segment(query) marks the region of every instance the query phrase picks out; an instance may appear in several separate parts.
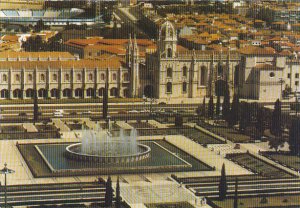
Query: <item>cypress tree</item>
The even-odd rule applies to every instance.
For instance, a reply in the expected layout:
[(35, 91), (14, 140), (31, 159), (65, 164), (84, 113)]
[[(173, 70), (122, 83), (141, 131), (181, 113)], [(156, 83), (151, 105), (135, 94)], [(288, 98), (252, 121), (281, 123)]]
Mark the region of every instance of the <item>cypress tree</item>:
[(241, 132), (245, 132), (246, 128), (249, 126), (250, 120), (249, 104), (245, 102), (243, 102), (241, 106), (242, 110), (241, 108), (241, 117), (239, 125), (239, 129)]
[(108, 107), (108, 70), (107, 72), (106, 81), (105, 88), (103, 94), (102, 106), (103, 110), (102, 108), (103, 119), (107, 119)]
[(202, 111), (202, 116), (205, 117), (206, 117), (206, 100), (204, 96), (203, 100)]
[(228, 83), (226, 83), (226, 86), (224, 90), (224, 97), (222, 106), (222, 110), (223, 118), (227, 121), (228, 121), (230, 114), (230, 96)]
[(296, 119), (292, 121), (292, 124), (290, 128), (289, 139), (288, 144), (289, 142), (289, 148), (290, 150), (293, 155), (299, 155), (300, 149), (300, 119)]
[(226, 198), (227, 192), (228, 187), (227, 186), (226, 174), (225, 169), (225, 164), (222, 165), (221, 174), (219, 186), (219, 198), (220, 200), (224, 200)]
[(209, 118), (213, 118), (214, 114), (214, 107), (213, 96), (211, 96), (208, 104), (208, 116)]
[(233, 208), (238, 208), (238, 180), (236, 177), (235, 182), (235, 188), (234, 203)]
[(117, 179), (116, 190), (116, 208), (120, 208), (121, 207), (121, 203), (120, 190), (119, 177), (119, 175)]
[(229, 126), (233, 126), (237, 124), (239, 119), (239, 105), (240, 107), (239, 101), (239, 97), (236, 93), (235, 95), (234, 93), (233, 100), (230, 113), (228, 122), (229, 124)]
[(264, 125), (264, 113), (262, 108), (259, 108), (257, 112), (257, 119), (255, 124), (256, 130), (256, 137), (259, 139), (263, 136), (265, 128)]
[(110, 176), (109, 175), (106, 183), (105, 201), (105, 206), (112, 206), (113, 198), (113, 192), (112, 185), (112, 181)]
[(34, 122), (37, 122), (38, 120), (38, 103), (37, 90), (34, 90), (34, 102), (33, 109), (34, 107), (33, 112), (33, 118)]
[(277, 99), (274, 106), (274, 110), (272, 114), (271, 126), (270, 131), (273, 135), (277, 136), (281, 136), (282, 131), (281, 126), (281, 102)]
[(216, 110), (216, 116), (219, 116), (220, 114), (220, 104), (221, 106), (220, 101), (220, 96), (217, 96)]

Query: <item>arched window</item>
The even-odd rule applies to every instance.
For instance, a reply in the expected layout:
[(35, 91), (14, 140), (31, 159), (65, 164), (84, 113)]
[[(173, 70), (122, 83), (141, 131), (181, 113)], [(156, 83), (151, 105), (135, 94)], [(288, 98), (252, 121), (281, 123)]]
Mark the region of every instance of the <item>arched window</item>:
[(91, 72), (88, 76), (89, 81), (92, 81), (93, 80), (93, 76)]
[(167, 71), (167, 76), (168, 78), (172, 78), (172, 68), (168, 68)]
[(8, 90), (7, 89), (3, 89), (2, 91), (1, 89), (1, 98), (8, 98), (9, 96)]
[(185, 65), (183, 68), (183, 76), (186, 77), (187, 75), (187, 67)]
[(29, 98), (34, 98), (34, 90), (32, 89), (27, 89), (26, 92), (26, 97)]
[(42, 88), (43, 89), (39, 89), (38, 92), (38, 97), (46, 98), (47, 96), (47, 90)]
[(172, 50), (173, 49), (169, 48), (167, 50), (167, 58), (172, 58)]
[(33, 78), (31, 73), (30, 75), (29, 73), (28, 77), (28, 81), (32, 81)]
[(184, 82), (183, 81), (182, 88), (183, 93), (186, 93), (187, 91), (187, 84), (188, 83)]
[(69, 74), (65, 74), (65, 81), (69, 81), (70, 79), (70, 78)]
[(58, 89), (54, 88), (52, 89), (51, 89), (50, 93), (51, 97), (58, 98), (59, 97), (59, 93)]
[(77, 88), (76, 90), (75, 88), (75, 97), (82, 97), (83, 95), (83, 90), (81, 88)]
[(173, 83), (169, 82), (168, 81), (167, 86), (166, 92), (168, 93), (172, 93), (172, 84)]
[(7, 75), (5, 73), (2, 78), (5, 83), (7, 80)]
[(102, 81), (105, 80), (105, 74), (103, 72), (100, 76), (100, 78)]
[(128, 73), (124, 73), (123, 78), (124, 81), (129, 81), (129, 78)]
[(15, 76), (15, 80), (19, 82), (20, 80), (20, 75), (16, 74)]
[(77, 81), (81, 81), (81, 74), (78, 73), (77, 76)]
[(92, 88), (88, 88), (86, 92), (88, 93), (86, 94), (88, 98), (89, 97), (94, 97), (95, 95), (95, 90)]
[(15, 89), (13, 92), (13, 97), (16, 98), (21, 98), (22, 94), (21, 90), (19, 89)]
[(45, 75), (43, 74), (40, 75), (40, 80), (44, 82), (45, 80)]
[(57, 81), (57, 74), (53, 74), (53, 81)]
[(117, 77), (116, 73), (113, 73), (112, 78), (114, 81), (118, 78)]
[(100, 88), (98, 94), (101, 98), (104, 94), (105, 88)]
[(119, 96), (118, 95), (118, 89), (116, 88), (112, 88), (110, 91), (110, 96), (115, 97)]

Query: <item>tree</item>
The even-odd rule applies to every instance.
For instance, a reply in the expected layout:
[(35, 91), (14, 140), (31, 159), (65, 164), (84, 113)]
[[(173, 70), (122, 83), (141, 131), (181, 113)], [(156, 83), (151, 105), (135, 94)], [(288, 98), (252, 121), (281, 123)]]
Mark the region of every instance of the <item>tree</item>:
[(217, 96), (216, 110), (216, 116), (219, 116), (220, 114), (220, 96)]
[(42, 30), (49, 29), (50, 27), (45, 25), (42, 19), (41, 19), (39, 20), (38, 20), (34, 28), (35, 30), (35, 32), (40, 32)]
[(281, 137), (276, 137), (274, 138), (270, 138), (269, 142), (268, 143), (268, 144), (271, 149), (274, 148), (277, 153), (279, 147), (283, 147), (285, 142), (285, 140)]
[(289, 139), (288, 144), (289, 142), (289, 148), (292, 154), (295, 155), (299, 155), (300, 149), (300, 119), (296, 119), (292, 121), (292, 124), (289, 131)]
[(208, 104), (208, 116), (209, 118), (213, 118), (214, 114), (214, 107), (213, 96), (211, 96)]
[(250, 120), (250, 111), (249, 109), (250, 105), (248, 103), (244, 102), (243, 102), (241, 106), (241, 117), (239, 125), (239, 129), (241, 132), (245, 132), (246, 128), (249, 126)]
[(105, 88), (103, 93), (102, 108), (103, 108), (102, 110), (103, 116), (102, 114), (103, 118), (103, 119), (107, 119), (108, 107), (108, 85), (106, 81)]
[(203, 100), (202, 111), (202, 115), (205, 119), (206, 115), (206, 100), (204, 96)]
[(226, 174), (225, 169), (225, 164), (223, 163), (221, 171), (221, 174), (219, 186), (219, 198), (220, 200), (224, 200), (226, 198), (227, 192), (228, 187), (227, 186)]
[(42, 36), (36, 35), (38, 36), (33, 36), (29, 37), (26, 41), (22, 43), (22, 47), (25, 51), (34, 52), (45, 51), (46, 47), (46, 46), (41, 37)]
[(230, 113), (228, 122), (229, 126), (233, 126), (237, 124), (239, 119), (239, 107), (240, 105), (239, 100), (239, 96), (236, 94), (234, 94), (232, 104)]
[(121, 208), (121, 202), (120, 191), (119, 176), (117, 177), (116, 192), (116, 200), (115, 207), (117, 208)]
[(236, 178), (235, 181), (235, 188), (234, 203), (233, 208), (238, 208), (238, 178)]
[(106, 183), (105, 201), (105, 206), (109, 206), (108, 207), (112, 206), (113, 198), (113, 192), (112, 185), (112, 181), (110, 176), (109, 175)]
[(182, 116), (177, 114), (175, 117), (175, 126), (177, 127), (181, 127), (183, 124), (183, 117)]
[(277, 136), (281, 136), (282, 132), (281, 123), (281, 102), (277, 99), (274, 106), (274, 110), (272, 114), (271, 126), (270, 131), (273, 135)]
[(33, 113), (33, 118), (34, 122), (37, 122), (38, 120), (38, 114), (39, 116), (38, 107), (38, 103), (37, 90), (34, 90), (34, 98)]
[(226, 83), (226, 86), (224, 90), (224, 97), (222, 107), (222, 112), (223, 118), (227, 121), (229, 120), (230, 112), (230, 96), (228, 83)]
[(256, 138), (259, 139), (263, 136), (265, 128), (264, 123), (264, 113), (263, 108), (259, 108), (257, 112), (255, 127), (256, 129)]

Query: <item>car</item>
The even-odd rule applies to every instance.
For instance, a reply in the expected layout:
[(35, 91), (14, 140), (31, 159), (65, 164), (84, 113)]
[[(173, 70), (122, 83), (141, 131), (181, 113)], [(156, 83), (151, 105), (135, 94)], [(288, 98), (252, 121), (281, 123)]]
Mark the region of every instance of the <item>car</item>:
[(162, 102), (158, 103), (158, 105), (165, 106), (167, 104), (165, 102)]
[(63, 114), (59, 112), (54, 112), (53, 115), (54, 117), (59, 118), (63, 117)]
[(19, 116), (27, 116), (27, 113), (25, 112), (21, 112), (20, 111)]
[(124, 110), (120, 110), (122, 111), (118, 111), (118, 114), (127, 114), (128, 112)]
[(84, 115), (90, 115), (92, 113), (89, 109), (89, 111), (85, 111), (81, 113)]
[(139, 113), (139, 111), (135, 110), (132, 110), (128, 111), (128, 113)]

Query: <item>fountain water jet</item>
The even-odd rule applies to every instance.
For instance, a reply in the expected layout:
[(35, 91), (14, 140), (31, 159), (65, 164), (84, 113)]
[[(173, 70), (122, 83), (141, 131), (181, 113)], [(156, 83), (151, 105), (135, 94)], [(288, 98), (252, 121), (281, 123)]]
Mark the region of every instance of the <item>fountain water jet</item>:
[(102, 130), (100, 127), (93, 130), (82, 129), (82, 142), (70, 145), (66, 149), (66, 156), (69, 158), (78, 160), (105, 163), (124, 163), (138, 161), (148, 158), (150, 156), (151, 148), (143, 144), (137, 143), (137, 129), (132, 129), (129, 136), (126, 136), (123, 129), (120, 129), (119, 136), (113, 137), (110, 131)]

